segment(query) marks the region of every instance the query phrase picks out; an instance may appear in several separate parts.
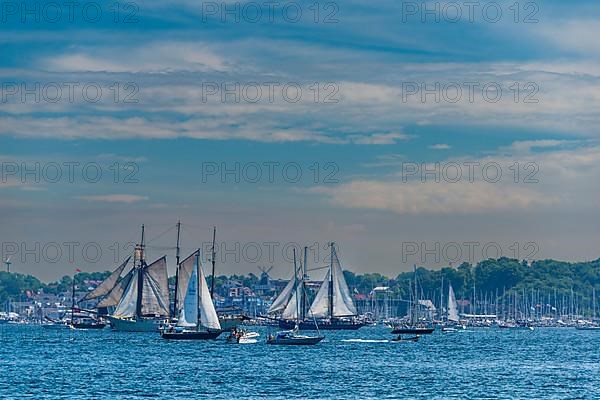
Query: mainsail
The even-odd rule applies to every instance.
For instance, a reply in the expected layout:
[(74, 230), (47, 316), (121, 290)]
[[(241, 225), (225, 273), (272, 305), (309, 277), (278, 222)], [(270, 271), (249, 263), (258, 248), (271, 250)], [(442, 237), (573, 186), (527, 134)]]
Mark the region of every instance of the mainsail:
[(197, 253), (194, 253), (182, 262), (178, 267), (177, 282), (178, 291), (177, 292), (177, 305), (176, 315), (178, 318), (177, 326), (196, 326), (198, 318), (198, 279), (196, 263)]
[(80, 301), (85, 301), (95, 299), (99, 297), (104, 296), (111, 292), (117, 284), (122, 272), (123, 272), (131, 257), (129, 257), (119, 266), (99, 285), (93, 290), (87, 293)]
[(161, 316), (169, 316), (169, 309), (170, 305), (168, 284), (168, 280), (166, 256), (164, 256), (143, 269), (142, 311), (142, 315)]
[(357, 314), (357, 310), (352, 299), (351, 293), (345, 280), (341, 266), (333, 245), (331, 248), (332, 253), (331, 258), (332, 261), (328, 273), (321, 286), (310, 308), (310, 315), (319, 318), (352, 316)]
[(459, 318), (456, 299), (455, 296), (452, 285), (449, 286), (448, 305), (448, 319), (449, 321), (458, 322)]
[[(120, 297), (118, 291), (123, 290), (122, 295), (112, 316), (123, 318), (128, 318), (146, 316), (169, 316), (169, 296), (166, 257), (163, 257), (149, 265), (144, 264), (131, 270), (129, 274), (120, 282), (123, 284), (115, 286), (114, 298)], [(138, 297), (140, 274), (142, 287), (141, 300), (141, 315), (137, 315)]]

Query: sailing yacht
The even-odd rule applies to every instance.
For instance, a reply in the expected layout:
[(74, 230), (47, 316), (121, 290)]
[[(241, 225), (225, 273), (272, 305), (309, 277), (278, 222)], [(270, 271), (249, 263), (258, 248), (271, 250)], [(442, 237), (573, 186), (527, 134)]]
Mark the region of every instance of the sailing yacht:
[(459, 317), (457, 303), (452, 285), (449, 283), (448, 296), (448, 307), (445, 325), (442, 328), (442, 332), (453, 332), (457, 331), (457, 328), (465, 329), (464, 325), (460, 324), (460, 319)]
[(194, 340), (215, 339), (223, 332), (213, 303), (200, 260), (200, 249), (179, 264), (177, 276), (177, 291), (176, 296), (177, 300), (175, 312), (177, 316), (177, 321), (175, 325), (168, 325), (161, 328), (160, 332), (162, 337), (166, 339)]
[(400, 335), (407, 334), (416, 334), (414, 335), (430, 334), (434, 332), (435, 328), (426, 325), (419, 321), (420, 317), (420, 308), (421, 304), (419, 299), (418, 290), (417, 270), (415, 264), (414, 269), (414, 282), (413, 293), (411, 293), (410, 321), (409, 324), (402, 325), (394, 327), (391, 333)]
[[(284, 329), (291, 329), (298, 323), (300, 330), (313, 330), (317, 329), (328, 330), (357, 330), (366, 324), (357, 320), (357, 310), (344, 277), (341, 265), (336, 253), (335, 244), (331, 242), (330, 264), (327, 274), (318, 291), (313, 302), (308, 310), (311, 318), (306, 318), (306, 308), (303, 304), (299, 309), (300, 315), (300, 322), (295, 321), (293, 294), (294, 280), (291, 280), (269, 309), (270, 314), (283, 311), (278, 325)], [(307, 248), (305, 248), (304, 261), (304, 269), (307, 270)]]
[(112, 315), (107, 317), (113, 329), (118, 331), (141, 332), (152, 332), (157, 331), (170, 315), (170, 306), (166, 255), (148, 265), (144, 258), (144, 226), (142, 226), (142, 239), (140, 244), (136, 246), (134, 258), (134, 266), (129, 272), (108, 294), (104, 301), (96, 307), (107, 307), (116, 301), (116, 307)]
[[(300, 319), (302, 311), (306, 302), (305, 277), (305, 270), (301, 267), (299, 270), (296, 265), (296, 253), (294, 248), (293, 254), (294, 258), (294, 268), (293, 285), (291, 289), (292, 296), (284, 312), (284, 315), (294, 316), (296, 321), (293, 329), (278, 332), (275, 336), (269, 335), (267, 338), (267, 344), (274, 345), (315, 345), (325, 338), (321, 335), (316, 320), (313, 316), (313, 322), (318, 334), (317, 336), (300, 335)], [(298, 280), (298, 273), (303, 277)], [(306, 258), (306, 248), (305, 249), (305, 260)]]

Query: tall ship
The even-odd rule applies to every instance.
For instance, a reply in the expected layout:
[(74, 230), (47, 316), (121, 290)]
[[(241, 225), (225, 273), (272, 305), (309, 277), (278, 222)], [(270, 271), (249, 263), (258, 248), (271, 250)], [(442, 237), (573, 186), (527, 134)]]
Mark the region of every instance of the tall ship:
[[(278, 324), (283, 329), (294, 329), (297, 325), (300, 330), (357, 330), (366, 324), (358, 317), (357, 310), (352, 298), (351, 293), (345, 280), (340, 262), (336, 253), (335, 244), (330, 243), (330, 262), (326, 276), (319, 289), (312, 303), (308, 308), (307, 296), (300, 296), (301, 306), (296, 307), (296, 298), (294, 288), (298, 286), (295, 277), (291, 279), (284, 289), (275, 300), (269, 310), (269, 314), (281, 314)], [(307, 247), (304, 251), (303, 269), (307, 272)], [(305, 293), (305, 273), (301, 282), (302, 289), (299, 293)]]
[(170, 316), (170, 304), (166, 255), (148, 265), (145, 260), (144, 227), (142, 225), (142, 235), (140, 244), (136, 245), (134, 256), (133, 266), (125, 276), (119, 279), (129, 262), (129, 258), (121, 265), (100, 285), (83, 299), (87, 300), (103, 296), (105, 297), (97, 304), (96, 308), (114, 308), (114, 312), (106, 317), (114, 330), (120, 331), (141, 332), (158, 332), (159, 328)]

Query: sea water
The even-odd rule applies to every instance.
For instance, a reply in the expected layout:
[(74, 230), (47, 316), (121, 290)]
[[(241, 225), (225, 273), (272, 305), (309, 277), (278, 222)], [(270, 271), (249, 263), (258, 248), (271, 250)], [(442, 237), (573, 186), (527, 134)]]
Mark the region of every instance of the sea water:
[(449, 333), (436, 332), (416, 342), (393, 342), (389, 329), (382, 327), (365, 327), (357, 331), (325, 331), (326, 339), (316, 346), (269, 346), (264, 339), (269, 329), (264, 327), (253, 328), (262, 334), (256, 344), (228, 344), (223, 338), (215, 341), (166, 341), (157, 334), (116, 332), (109, 329), (97, 331), (47, 330), (39, 326), (0, 325), (0, 399), (140, 399), (154, 398), (177, 399), (205, 398), (210, 399), (357, 399), (494, 399), (498, 398), (557, 399), (600, 399), (600, 331), (579, 331), (572, 328), (541, 328), (533, 331), (485, 328)]

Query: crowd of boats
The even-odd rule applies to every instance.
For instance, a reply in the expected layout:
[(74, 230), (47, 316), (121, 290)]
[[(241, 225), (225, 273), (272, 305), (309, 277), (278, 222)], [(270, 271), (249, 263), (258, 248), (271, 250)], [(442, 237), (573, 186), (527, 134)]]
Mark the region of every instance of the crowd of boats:
[[(175, 288), (172, 302), (169, 288), (166, 255), (148, 263), (145, 257), (145, 231), (142, 225), (141, 241), (136, 246), (133, 255), (122, 262), (104, 281), (77, 302), (75, 298), (75, 281), (73, 285), (71, 309), (60, 319), (47, 318), (42, 327), (49, 329), (99, 330), (109, 326), (116, 331), (139, 332), (155, 332), (167, 340), (214, 340), (228, 331), (227, 341), (234, 343), (255, 343), (260, 334), (240, 327), (245, 323), (248, 328), (255, 324), (266, 325), (279, 328), (279, 332), (267, 334), (266, 343), (282, 345), (314, 345), (325, 339), (324, 330), (354, 330), (377, 324), (367, 315), (359, 315), (343, 273), (334, 242), (330, 244), (329, 260), (325, 277), (311, 302), (307, 293), (308, 263), (307, 247), (299, 260), (294, 249), (292, 277), (285, 287), (273, 301), (266, 315), (251, 319), (244, 315), (218, 314), (213, 302), (214, 278), (208, 286), (199, 248), (181, 261), (179, 244), (180, 232), (178, 223), (177, 238)], [(459, 314), (457, 302), (452, 285), (448, 285), (447, 304), (440, 304), (440, 310), (435, 320), (427, 310), (427, 302), (420, 298), (418, 273), (415, 267), (412, 281), (407, 315), (399, 319), (387, 319), (380, 322), (388, 326), (396, 341), (418, 341), (421, 336), (431, 334), (437, 329), (445, 333), (456, 332), (471, 327), (496, 327), (504, 329), (533, 329), (538, 326), (557, 325), (555, 320), (520, 320), (515, 316), (499, 320), (496, 315), (471, 315)], [(597, 319), (578, 321), (575, 325), (578, 330), (600, 330)], [(78, 304), (92, 300), (97, 301), (95, 309), (82, 309)], [(214, 242), (216, 231), (213, 231), (213, 244), (211, 258), (214, 277), (215, 257)], [(110, 310), (109, 314), (101, 314), (98, 310)]]

